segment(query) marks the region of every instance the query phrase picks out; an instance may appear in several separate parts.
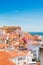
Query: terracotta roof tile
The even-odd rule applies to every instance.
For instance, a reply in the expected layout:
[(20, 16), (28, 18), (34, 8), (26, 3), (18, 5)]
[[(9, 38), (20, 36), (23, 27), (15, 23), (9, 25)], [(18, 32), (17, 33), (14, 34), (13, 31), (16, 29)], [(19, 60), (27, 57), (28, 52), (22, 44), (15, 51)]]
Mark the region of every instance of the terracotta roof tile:
[(11, 61), (4, 59), (0, 59), (0, 65), (14, 65), (16, 64)]

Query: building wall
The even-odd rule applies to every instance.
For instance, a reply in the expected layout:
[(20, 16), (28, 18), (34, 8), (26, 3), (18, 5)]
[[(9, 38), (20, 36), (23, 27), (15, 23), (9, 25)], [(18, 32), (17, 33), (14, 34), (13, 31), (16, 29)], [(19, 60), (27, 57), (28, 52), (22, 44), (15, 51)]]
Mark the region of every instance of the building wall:
[(43, 65), (43, 48), (40, 52), (40, 65)]
[(0, 27), (0, 30), (4, 30), (6, 32), (13, 32), (13, 31), (18, 29), (21, 30), (21, 27), (17, 26), (3, 26), (5, 27)]

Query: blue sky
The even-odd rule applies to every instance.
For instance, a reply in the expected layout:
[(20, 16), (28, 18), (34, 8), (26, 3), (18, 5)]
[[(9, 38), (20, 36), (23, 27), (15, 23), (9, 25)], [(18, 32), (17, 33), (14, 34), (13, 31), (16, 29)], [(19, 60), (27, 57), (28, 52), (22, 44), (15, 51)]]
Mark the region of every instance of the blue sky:
[(35, 32), (43, 32), (43, 0), (0, 0), (0, 26), (4, 26), (5, 25), (10, 26), (8, 25), (12, 26), (10, 25), (17, 26), (21, 26), (24, 31)]

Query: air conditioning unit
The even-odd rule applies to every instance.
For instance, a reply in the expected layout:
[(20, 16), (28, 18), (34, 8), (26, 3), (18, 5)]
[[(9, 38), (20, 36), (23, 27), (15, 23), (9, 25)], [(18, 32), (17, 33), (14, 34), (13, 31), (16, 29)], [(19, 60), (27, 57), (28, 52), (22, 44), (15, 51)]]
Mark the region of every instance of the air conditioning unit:
[(36, 65), (36, 62), (28, 62), (28, 64), (26, 65)]

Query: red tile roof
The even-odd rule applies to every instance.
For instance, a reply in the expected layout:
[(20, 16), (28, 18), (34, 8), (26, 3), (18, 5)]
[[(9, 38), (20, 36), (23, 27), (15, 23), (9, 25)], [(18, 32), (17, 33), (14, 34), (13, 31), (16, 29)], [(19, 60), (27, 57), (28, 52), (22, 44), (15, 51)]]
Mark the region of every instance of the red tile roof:
[(12, 63), (14, 62), (7, 60), (9, 59), (0, 59), (0, 65), (15, 65), (15, 63)]

